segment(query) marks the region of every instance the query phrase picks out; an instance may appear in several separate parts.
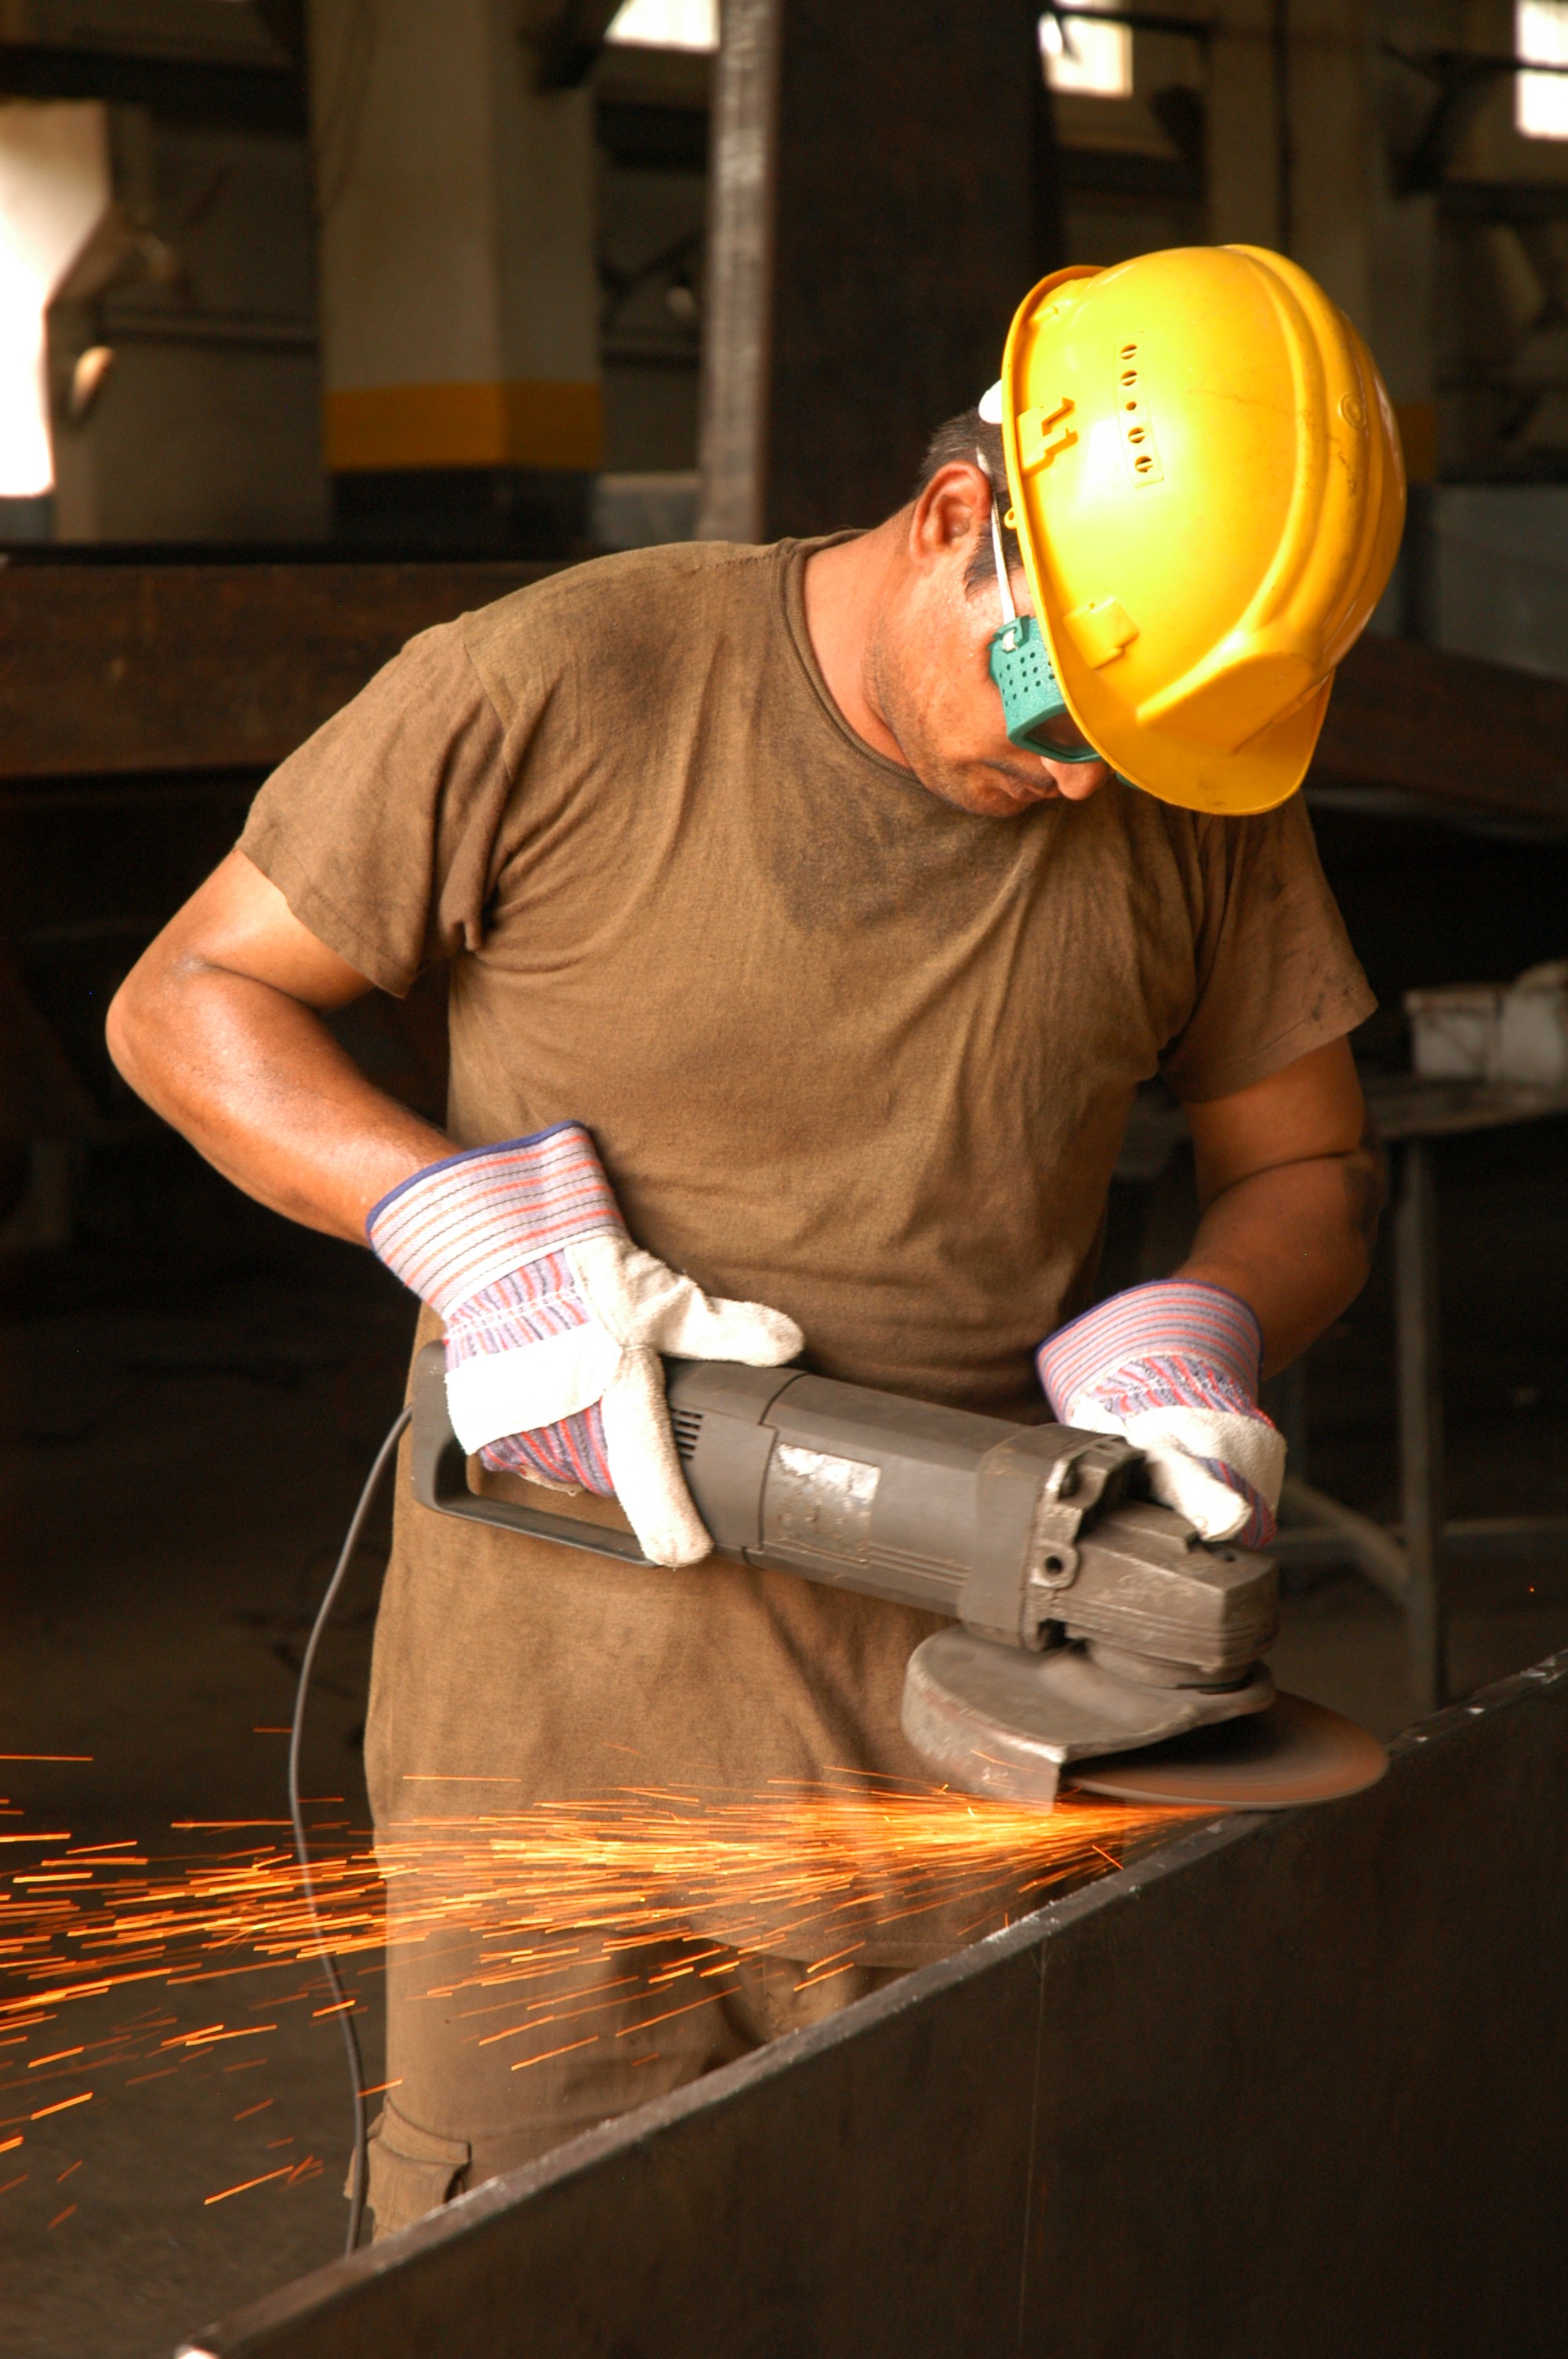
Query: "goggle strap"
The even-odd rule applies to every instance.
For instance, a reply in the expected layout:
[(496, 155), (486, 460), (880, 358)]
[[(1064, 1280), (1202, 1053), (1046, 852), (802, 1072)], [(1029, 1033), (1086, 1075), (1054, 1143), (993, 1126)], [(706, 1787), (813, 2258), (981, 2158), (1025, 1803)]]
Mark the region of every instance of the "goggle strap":
[(977, 460), (991, 488), (989, 516), (994, 559), (1004, 626), (1017, 621), (1017, 612), (1011, 590), (1011, 582), (1004, 554), (999, 506), (989, 472), (983, 452), (977, 449)]

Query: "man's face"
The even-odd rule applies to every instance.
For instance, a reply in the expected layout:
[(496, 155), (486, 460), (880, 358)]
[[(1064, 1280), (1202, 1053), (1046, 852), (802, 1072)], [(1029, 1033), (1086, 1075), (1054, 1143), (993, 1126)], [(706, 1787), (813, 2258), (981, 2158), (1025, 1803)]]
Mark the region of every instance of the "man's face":
[[(879, 603), (867, 641), (864, 690), (921, 783), (946, 801), (983, 816), (1013, 818), (1049, 799), (1086, 800), (1112, 776), (1107, 764), (1054, 762), (1008, 740), (1000, 695), (988, 670), (989, 643), (1004, 619), (994, 577), (969, 595), (963, 580), (979, 534), (989, 532), (989, 489), (979, 469), (952, 465), (932, 479), (912, 513), (908, 539)], [(1019, 613), (1032, 611), (1027, 584), (1017, 575), (1011, 584)]]

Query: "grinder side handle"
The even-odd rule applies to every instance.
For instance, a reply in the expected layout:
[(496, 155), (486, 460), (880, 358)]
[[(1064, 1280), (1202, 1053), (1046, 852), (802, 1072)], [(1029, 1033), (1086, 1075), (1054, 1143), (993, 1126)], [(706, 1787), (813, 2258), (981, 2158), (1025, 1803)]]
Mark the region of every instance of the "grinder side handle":
[(445, 1349), (440, 1343), (423, 1346), (416, 1360), (412, 1395), (411, 1468), (414, 1495), (421, 1505), (435, 1511), (546, 1538), (586, 1552), (614, 1557), (638, 1564), (651, 1564), (633, 1536), (616, 1529), (471, 1492), (468, 1484), (466, 1456), (451, 1428), (447, 1405)]

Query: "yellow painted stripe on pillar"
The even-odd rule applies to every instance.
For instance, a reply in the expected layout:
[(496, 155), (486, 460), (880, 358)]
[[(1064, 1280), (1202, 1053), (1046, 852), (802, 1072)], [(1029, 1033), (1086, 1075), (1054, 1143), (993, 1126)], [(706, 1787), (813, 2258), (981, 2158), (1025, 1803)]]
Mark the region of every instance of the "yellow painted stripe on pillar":
[(602, 458), (602, 403), (597, 383), (524, 380), (502, 383), (456, 383), (328, 390), (324, 405), (324, 449), (329, 470), (345, 473), (421, 468), (514, 466), (596, 469)]

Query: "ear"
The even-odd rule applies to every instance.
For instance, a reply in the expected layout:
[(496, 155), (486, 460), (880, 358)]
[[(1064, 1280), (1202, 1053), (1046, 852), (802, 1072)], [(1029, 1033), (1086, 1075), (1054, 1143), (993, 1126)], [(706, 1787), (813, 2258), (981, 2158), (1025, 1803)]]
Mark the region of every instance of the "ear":
[(908, 549), (912, 560), (925, 566), (946, 561), (961, 553), (966, 559), (979, 536), (989, 529), (992, 491), (989, 478), (977, 462), (953, 462), (942, 467), (922, 489), (910, 513)]

